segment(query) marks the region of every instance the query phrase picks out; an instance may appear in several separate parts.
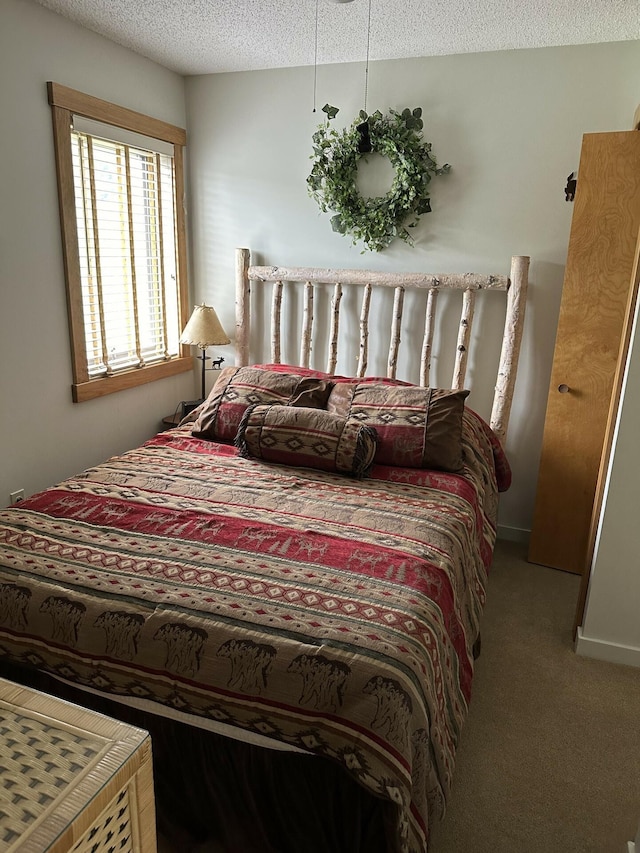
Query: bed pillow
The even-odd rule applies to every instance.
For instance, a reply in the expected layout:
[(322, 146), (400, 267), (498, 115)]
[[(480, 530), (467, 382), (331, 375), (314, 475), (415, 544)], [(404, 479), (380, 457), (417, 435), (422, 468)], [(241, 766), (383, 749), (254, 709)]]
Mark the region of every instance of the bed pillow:
[(467, 390), (454, 391), (414, 386), (394, 386), (364, 383), (341, 383), (335, 385), (330, 394), (327, 405), (328, 412), (372, 426), (377, 430), (378, 438), (375, 462), (379, 464), (406, 467), (438, 469), (453, 472), (462, 469), (462, 420)]
[(208, 398), (202, 406), (192, 429), (192, 434), (196, 437), (222, 442), (233, 443), (241, 420), (248, 407), (258, 404), (275, 404), (313, 408), (325, 408), (333, 384), (327, 380), (282, 373), (251, 367), (229, 367), (222, 370)]
[(349, 474), (360, 478), (368, 474), (374, 461), (377, 437), (375, 429), (354, 419), (349, 419), (317, 409), (276, 405), (256, 405), (247, 410), (240, 425), (235, 443), (243, 457), (261, 459), (265, 461), (300, 467), (314, 468), (326, 471)]

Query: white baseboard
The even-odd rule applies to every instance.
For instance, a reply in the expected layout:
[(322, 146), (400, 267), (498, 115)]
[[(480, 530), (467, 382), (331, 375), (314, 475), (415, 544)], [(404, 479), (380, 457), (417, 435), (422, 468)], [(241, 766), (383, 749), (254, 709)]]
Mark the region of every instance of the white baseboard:
[(528, 545), (531, 531), (527, 529), (522, 529), (498, 524), (497, 529), (497, 538), (508, 541), (513, 541)]
[(588, 637), (584, 635), (582, 628), (578, 628), (575, 650), (577, 654), (584, 656), (609, 662), (633, 666), (640, 667), (640, 648), (632, 647)]

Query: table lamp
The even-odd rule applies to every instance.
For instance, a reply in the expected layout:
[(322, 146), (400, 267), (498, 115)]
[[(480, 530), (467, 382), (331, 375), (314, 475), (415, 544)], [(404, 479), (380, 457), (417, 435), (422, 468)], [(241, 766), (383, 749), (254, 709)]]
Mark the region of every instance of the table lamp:
[(205, 379), (206, 361), (210, 359), (205, 353), (206, 347), (229, 344), (230, 340), (219, 320), (214, 308), (203, 304), (196, 306), (180, 337), (180, 343), (196, 346), (201, 350), (201, 354), (196, 357), (202, 360), (202, 375), (201, 400), (205, 400)]

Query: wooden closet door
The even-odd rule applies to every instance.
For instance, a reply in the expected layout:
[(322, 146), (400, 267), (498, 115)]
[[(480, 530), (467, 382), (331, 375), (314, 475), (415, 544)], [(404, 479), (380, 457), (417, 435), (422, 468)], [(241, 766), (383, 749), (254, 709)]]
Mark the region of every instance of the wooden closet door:
[(583, 141), (544, 430), (543, 443), (529, 553), (529, 561), (581, 574), (586, 564), (590, 522), (629, 293), (634, 256), (640, 222), (640, 131), (584, 135)]

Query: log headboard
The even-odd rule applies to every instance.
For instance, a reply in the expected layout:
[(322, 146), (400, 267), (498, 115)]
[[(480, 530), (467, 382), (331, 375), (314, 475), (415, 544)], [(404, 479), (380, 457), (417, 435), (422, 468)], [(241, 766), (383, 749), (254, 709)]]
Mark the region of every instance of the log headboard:
[(281, 323), (283, 283), (300, 284), (303, 288), (303, 309), (299, 364), (309, 368), (314, 322), (314, 285), (333, 285), (326, 373), (335, 374), (338, 355), (340, 308), (344, 288), (355, 285), (363, 289), (359, 326), (359, 353), (356, 377), (366, 376), (369, 342), (369, 317), (372, 289), (378, 287), (394, 289), (394, 298), (387, 368), (388, 378), (396, 378), (401, 326), (405, 292), (409, 289), (427, 291), (420, 363), (420, 385), (427, 387), (429, 382), (438, 293), (449, 289), (462, 292), (462, 307), (458, 329), (454, 366), (451, 389), (464, 389), (476, 298), (479, 291), (504, 291), (508, 297), (503, 337), (490, 421), (490, 426), (502, 441), (506, 437), (516, 376), (523, 327), (528, 279), (529, 256), (513, 256), (509, 275), (393, 273), (376, 271), (251, 265), (249, 249), (236, 249), (236, 364), (249, 365), (251, 282), (273, 285), (271, 305), (271, 363), (281, 363)]

